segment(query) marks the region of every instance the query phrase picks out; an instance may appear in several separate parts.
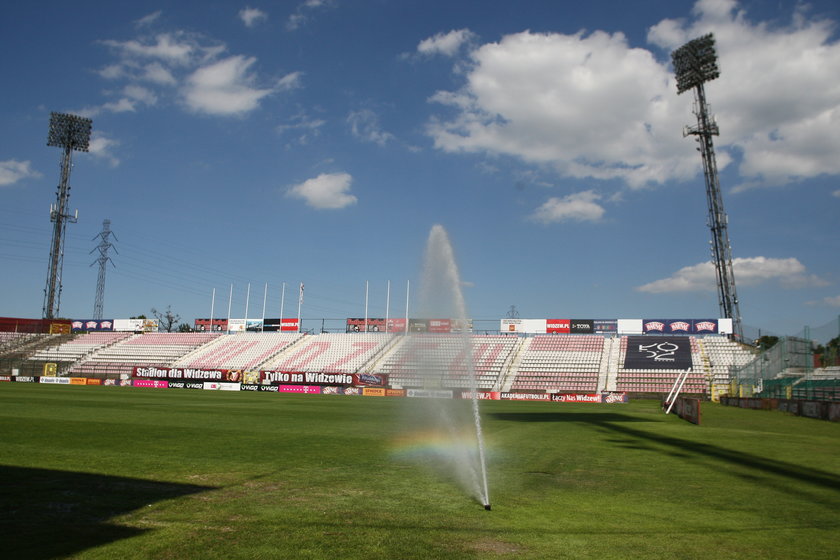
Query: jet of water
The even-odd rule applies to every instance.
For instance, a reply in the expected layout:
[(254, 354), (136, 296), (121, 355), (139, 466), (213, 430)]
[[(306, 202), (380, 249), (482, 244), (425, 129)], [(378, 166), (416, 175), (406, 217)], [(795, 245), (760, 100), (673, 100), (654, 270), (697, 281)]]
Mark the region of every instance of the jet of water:
[(426, 389), (466, 388), (472, 397), (466, 401), (459, 399), (416, 399), (424, 402), (426, 428), (438, 432), (449, 444), (438, 448), (438, 458), (451, 467), (458, 480), (489, 510), (490, 506), (485, 452), (479, 407), (471, 337), (467, 325), (468, 315), (461, 287), (461, 281), (452, 246), (446, 230), (437, 223), (431, 229), (426, 247), (418, 309), (422, 317), (429, 319), (452, 319), (453, 325), (461, 330), (459, 334), (436, 335), (409, 335), (409, 351), (419, 363), (419, 371)]

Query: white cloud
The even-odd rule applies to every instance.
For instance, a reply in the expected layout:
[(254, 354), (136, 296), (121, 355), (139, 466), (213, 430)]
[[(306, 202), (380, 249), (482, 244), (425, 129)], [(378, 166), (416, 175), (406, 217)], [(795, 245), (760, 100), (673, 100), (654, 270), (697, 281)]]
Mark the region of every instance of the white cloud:
[(836, 190), (831, 194), (835, 197), (840, 198), (840, 190)]
[(105, 40), (101, 42), (114, 49), (124, 57), (133, 58), (149, 58), (161, 60), (171, 64), (186, 65), (197, 55), (200, 50), (195, 42), (182, 33), (162, 33), (155, 36), (153, 40), (131, 40), (125, 41)]
[[(785, 258), (750, 257), (752, 258), (733, 258), (733, 275), (738, 286), (750, 286), (777, 280), (782, 288), (792, 289), (828, 285), (825, 281), (814, 275), (808, 273), (804, 265), (797, 258)], [(682, 268), (669, 278), (662, 279), (637, 287), (637, 291), (652, 293), (711, 291), (717, 290), (715, 267), (711, 261)]]
[[(699, 0), (687, 20), (662, 20), (651, 28), (647, 38), (657, 51), (631, 47), (622, 33), (516, 33), (472, 49), (467, 66), (460, 61), (455, 64), (456, 73), (465, 77), (459, 90), (438, 92), (429, 99), (449, 109), (430, 120), (427, 130), (439, 150), (510, 155), (531, 163), (552, 166), (562, 175), (578, 178), (619, 179), (631, 187), (694, 178), (702, 169), (693, 141), (681, 137), (683, 126), (693, 122), (691, 93), (677, 95), (670, 63), (670, 51), (688, 40), (714, 30), (722, 75), (705, 87), (722, 132), (716, 141), (719, 168), (731, 163), (734, 154), (742, 155), (738, 168), (746, 186), (780, 184), (817, 175), (840, 173), (840, 65), (840, 44), (833, 35), (837, 22), (809, 18), (801, 9), (791, 14), (789, 24), (753, 22), (734, 0)], [(426, 40), (431, 53), (445, 44), (442, 37)]]
[(458, 92), (438, 92), (430, 100), (454, 108), (457, 116), (448, 120), (434, 118), (427, 128), (437, 148), (447, 151), (486, 152), (512, 155), (532, 163), (553, 165), (561, 174), (574, 177), (619, 178), (634, 186), (693, 176), (700, 162), (690, 142), (680, 142), (682, 125), (689, 112), (689, 104), (680, 102), (671, 90), (668, 70), (646, 50), (629, 48), (624, 35), (596, 32), (589, 35), (536, 34), (527, 31), (503, 37), (500, 42), (482, 45), (471, 53), (472, 65), (466, 76), (466, 85)]
[(173, 85), (177, 83), (175, 78), (171, 71), (158, 62), (153, 62), (146, 65), (142, 68), (141, 80), (163, 85)]
[(153, 37), (143, 36), (125, 41), (108, 40), (100, 42), (111, 48), (119, 58), (118, 62), (106, 66), (97, 73), (105, 79), (125, 82), (121, 91), (112, 89), (107, 92), (116, 98), (97, 106), (85, 108), (82, 112), (85, 116), (93, 116), (104, 111), (113, 112), (137, 111), (142, 106), (154, 106), (163, 98), (165, 104), (174, 100), (173, 95), (190, 111), (214, 115), (241, 115), (258, 108), (262, 99), (275, 92), (291, 90), (301, 86), (302, 72), (292, 72), (276, 80), (274, 84), (265, 86), (259, 84), (258, 75), (253, 71), (257, 58), (240, 55), (223, 56), (227, 49), (224, 44), (210, 41), (198, 34), (178, 31), (157, 34)]
[(290, 15), (286, 23), (286, 29), (290, 31), (294, 31), (303, 25), (310, 19), (312, 10), (329, 7), (333, 4), (332, 0), (306, 0), (300, 4), (299, 4), (295, 12)]
[(184, 95), (187, 106), (194, 111), (217, 115), (233, 115), (245, 113), (256, 108), (262, 98), (272, 93), (273, 89), (262, 89), (253, 87), (255, 76), (247, 72), (256, 61), (255, 57), (231, 56), (202, 67), (193, 72), (187, 79)]
[(819, 306), (836, 307), (840, 307), (840, 295), (836, 296), (829, 296), (817, 301), (806, 302), (810, 305)]
[(148, 105), (155, 105), (157, 102), (157, 95), (149, 89), (138, 85), (130, 84), (123, 89), (123, 94), (125, 97), (134, 101)]
[(135, 21), (135, 26), (140, 27), (147, 26), (153, 23), (159, 19), (163, 11), (159, 10), (147, 15)]
[(349, 193), (353, 177), (347, 173), (334, 173), (332, 174), (323, 174), (293, 186), (287, 190), (287, 196), (304, 200), (308, 206), (318, 209), (340, 209), (356, 203), (357, 197)]
[(112, 154), (112, 150), (115, 146), (119, 145), (119, 141), (109, 138), (101, 133), (94, 131), (89, 144), (89, 153), (95, 157), (107, 162), (112, 167), (119, 166), (120, 160)]
[(5, 160), (0, 162), (0, 187), (10, 185), (24, 179), (41, 177), (40, 173), (32, 169), (30, 161)]
[(322, 119), (314, 119), (303, 113), (301, 113), (292, 117), (288, 123), (279, 125), (276, 128), (279, 134), (293, 133), (297, 133), (297, 137), (294, 142), (301, 145), (307, 144), (314, 138), (320, 135), (320, 129), (327, 122)]
[(380, 127), (378, 116), (372, 111), (368, 109), (361, 109), (363, 110), (354, 111), (349, 114), (346, 120), (350, 127), (354, 137), (383, 146), (388, 142), (394, 139), (394, 135), (384, 130)]
[(298, 71), (290, 73), (278, 80), (276, 88), (279, 90), (284, 91), (295, 89), (301, 86), (303, 72)]
[(561, 198), (552, 197), (537, 209), (532, 215), (532, 219), (546, 224), (569, 221), (597, 221), (601, 219), (605, 211), (603, 207), (596, 202), (602, 197), (593, 191), (589, 190), (571, 194)]
[(263, 11), (256, 8), (247, 7), (239, 11), (239, 17), (247, 27), (254, 27), (259, 22), (267, 19), (267, 14)]
[(476, 35), (468, 29), (461, 29), (459, 30), (453, 30), (447, 33), (439, 33), (420, 42), (417, 47), (417, 52), (424, 55), (433, 55), (438, 54), (446, 56), (454, 56), (460, 50), (461, 46), (476, 39)]

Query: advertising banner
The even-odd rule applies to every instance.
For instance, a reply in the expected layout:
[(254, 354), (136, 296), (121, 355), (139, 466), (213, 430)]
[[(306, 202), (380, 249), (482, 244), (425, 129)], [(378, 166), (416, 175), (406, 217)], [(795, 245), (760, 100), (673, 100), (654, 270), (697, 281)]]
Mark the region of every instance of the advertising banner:
[(406, 389), (406, 396), (410, 398), (427, 398), (450, 399), (455, 398), (452, 390), (435, 390), (413, 389)]
[(692, 367), (691, 349), (690, 338), (678, 336), (660, 336), (656, 337), (644, 336), (629, 336), (627, 340), (627, 348), (623, 368), (628, 369), (659, 369), (684, 370)]
[(131, 380), (113, 379), (105, 379), (102, 384), (106, 386), (131, 386)]
[(159, 380), (153, 379), (134, 379), (132, 385), (133, 387), (156, 388), (168, 388), (169, 386), (168, 381)]
[(600, 320), (594, 320), (594, 325), (593, 325), (595, 333), (603, 333), (607, 334), (612, 333), (617, 333), (618, 329), (618, 321), (615, 319), (604, 319)]
[(699, 319), (693, 321), (693, 332), (700, 335), (705, 334), (718, 334), (718, 319)]
[(87, 384), (87, 380), (86, 378), (82, 378), (70, 377), (69, 381), (71, 385), (85, 385)]
[(91, 332), (114, 331), (114, 321), (109, 319), (107, 320), (97, 320), (90, 319), (86, 320), (71, 320), (71, 328), (73, 332)]
[(427, 321), (422, 319), (409, 319), (409, 331), (413, 333), (420, 333), (427, 332), (428, 328)]
[(564, 394), (556, 393), (551, 395), (551, 400), (554, 402), (579, 403), (602, 403), (602, 396), (599, 394)]
[(666, 320), (662, 319), (642, 319), (643, 329), (644, 334), (666, 334)]
[(70, 379), (65, 377), (43, 376), (39, 378), (39, 383), (46, 384), (70, 384)]
[(114, 330), (124, 332), (154, 332), (158, 330), (158, 322), (154, 319), (114, 319)]
[(500, 333), (519, 333), (542, 334), (546, 333), (547, 327), (547, 321), (544, 319), (502, 319), (500, 326)]
[(691, 423), (699, 425), (702, 421), (701, 404), (699, 399), (693, 398), (678, 397), (674, 404), (674, 412), (681, 418)]
[(277, 392), (282, 393), (289, 393), (312, 394), (321, 394), (321, 386), (297, 385), (277, 385)]
[(381, 374), (353, 374), (353, 385), (361, 386), (380, 387), (388, 386), (388, 376)]
[(594, 332), (594, 320), (590, 319), (570, 319), (570, 333), (575, 334), (590, 334)]
[(330, 385), (349, 385), (354, 384), (354, 375), (341, 373), (329, 374), (318, 372), (298, 372), (276, 371), (260, 371), (260, 383), (265, 384), (290, 384), (313, 385), (319, 384)]
[(87, 378), (86, 381), (86, 385), (101, 385), (103, 380), (101, 379)]
[(475, 394), (471, 391), (462, 391), (459, 398), (469, 400), (474, 397), (480, 400), (500, 400), (501, 393), (497, 391), (477, 391)]
[(384, 397), (387, 391), (383, 388), (369, 388), (365, 387), (362, 391), (363, 396), (369, 396)]
[(545, 332), (550, 334), (554, 334), (571, 333), (571, 324), (570, 320), (566, 319), (547, 319)]
[(229, 319), (228, 324), (227, 333), (240, 333), (245, 332), (246, 327), (246, 323), (245, 319)]
[(719, 331), (719, 320), (715, 319), (644, 319), (642, 322), (644, 334), (676, 334), (680, 335), (701, 334), (717, 334)]
[(132, 377), (142, 379), (179, 380), (206, 381), (219, 381), (240, 382), (243, 371), (239, 370), (205, 369), (197, 368), (173, 368), (139, 367), (135, 366), (132, 371)]
[(211, 325), (211, 319), (195, 319), (194, 324), (195, 330), (201, 332), (207, 332), (212, 330), (212, 332), (222, 332), (227, 331), (228, 325), (227, 319), (220, 319), (214, 318)]
[(684, 335), (691, 334), (693, 330), (693, 324), (692, 320), (680, 319), (675, 320), (667, 320), (666, 323), (665, 332), (669, 334), (680, 334)]
[(603, 393), (603, 402), (608, 404), (621, 403), (629, 403), (629, 398), (627, 393), (618, 393), (614, 392), (612, 393)]
[(38, 377), (30, 376), (15, 376), (12, 378), (15, 382), (30, 383), (38, 383)]
[(448, 333), (452, 332), (452, 327), (450, 319), (429, 319), (427, 323), (427, 332), (432, 333)]
[(281, 332), (299, 332), (300, 328), (299, 324), (299, 320), (296, 318), (281, 318)]
[(0, 377), (0, 382), (13, 382), (14, 380), (13, 376), (3, 375), (1, 376)]
[(407, 392), (403, 389), (386, 389), (385, 392), (386, 396), (391, 397), (405, 397)]
[(525, 400), (532, 401), (530, 400), (543, 401), (551, 401), (551, 395), (547, 393), (515, 393), (503, 392), (499, 395), (501, 400)]
[(348, 318), (346, 321), (346, 333), (359, 332), (384, 332), (386, 327), (386, 322), (384, 318)]
[(404, 333), (406, 330), (406, 318), (389, 318), (387, 322), (387, 332), (400, 333)]

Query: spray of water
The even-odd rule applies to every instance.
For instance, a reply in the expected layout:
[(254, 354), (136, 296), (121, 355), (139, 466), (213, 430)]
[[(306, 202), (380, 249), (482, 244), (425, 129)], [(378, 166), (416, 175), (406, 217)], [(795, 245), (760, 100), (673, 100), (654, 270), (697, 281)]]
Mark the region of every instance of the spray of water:
[(411, 427), (414, 433), (423, 433), (427, 442), (434, 441), (434, 445), (425, 446), (426, 452), (433, 454), (438, 466), (456, 478), (459, 483), (488, 510), (490, 505), (486, 466), (485, 448), (482, 432), (471, 341), (467, 327), (467, 312), (461, 288), (461, 280), (447, 232), (441, 225), (434, 225), (430, 232), (425, 253), (418, 311), (421, 317), (453, 320), (452, 330), (460, 330), (462, 334), (437, 335), (409, 334), (407, 355), (416, 363), (424, 388), (431, 392), (438, 390), (446, 391), (452, 388), (467, 388), (471, 394), (470, 399), (409, 399), (415, 410)]

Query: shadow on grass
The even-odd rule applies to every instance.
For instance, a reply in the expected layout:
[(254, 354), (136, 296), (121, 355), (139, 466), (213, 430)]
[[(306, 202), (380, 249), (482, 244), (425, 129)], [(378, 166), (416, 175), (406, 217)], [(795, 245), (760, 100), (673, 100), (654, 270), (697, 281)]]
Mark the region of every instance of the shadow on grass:
[(112, 476), (0, 465), (0, 549), (6, 558), (44, 559), (67, 556), (91, 548), (144, 533), (145, 530), (109, 523), (109, 519), (160, 501), (209, 490), (213, 487), (169, 483)]
[[(688, 460), (698, 457), (703, 457), (725, 464), (724, 468), (748, 469), (758, 476), (732, 471), (733, 475), (743, 478), (751, 477), (764, 484), (785, 492), (803, 494), (802, 489), (793, 490), (780, 481), (769, 478), (774, 476), (809, 484), (824, 490), (840, 491), (840, 476), (834, 473), (784, 461), (764, 457), (738, 449), (729, 449), (717, 445), (669, 436), (633, 427), (633, 423), (664, 422), (656, 418), (642, 418), (614, 412), (559, 412), (504, 412), (488, 414), (489, 418), (514, 422), (576, 422), (589, 424), (605, 432), (619, 437), (608, 442), (627, 448), (658, 452)], [(815, 501), (836, 505), (836, 501), (828, 495), (818, 494), (811, 497)]]
[(639, 430), (625, 425), (607, 422), (598, 424), (603, 428), (637, 441), (659, 444), (668, 448), (667, 453), (689, 458), (693, 456), (702, 456), (742, 468), (747, 468), (760, 473), (773, 475), (807, 483), (829, 490), (840, 491), (840, 475), (793, 463), (773, 459), (736, 449), (729, 449), (716, 445)]
[(511, 412), (491, 413), (486, 416), (497, 420), (523, 422), (579, 422), (599, 425), (617, 423), (658, 422), (664, 421), (657, 418), (645, 418), (612, 412), (559, 412)]

